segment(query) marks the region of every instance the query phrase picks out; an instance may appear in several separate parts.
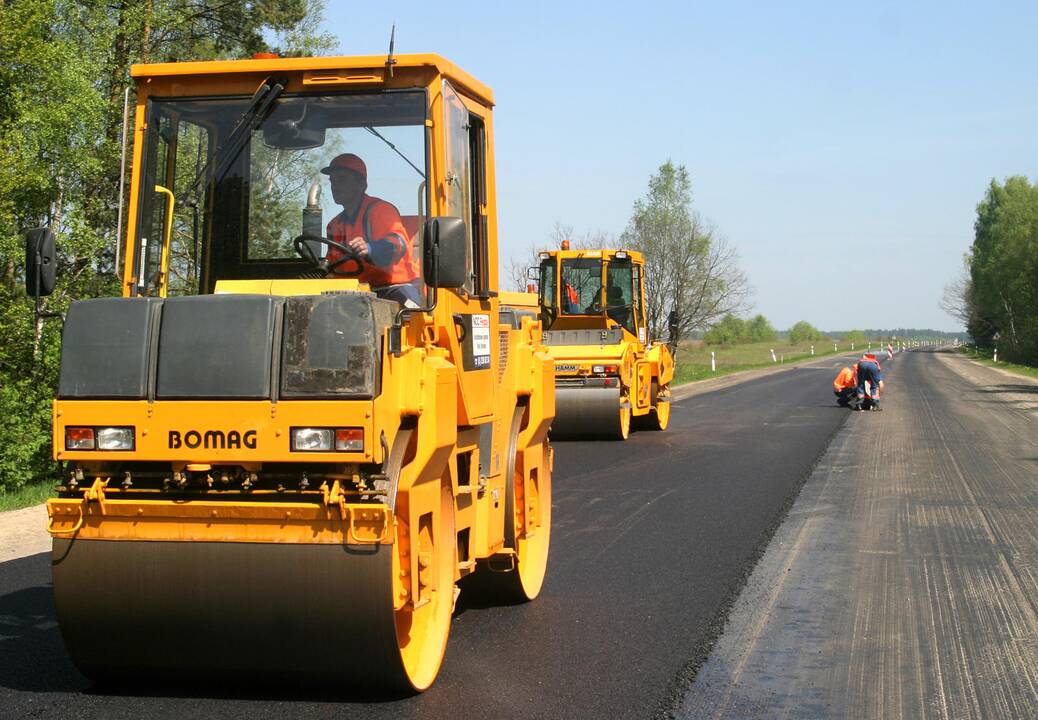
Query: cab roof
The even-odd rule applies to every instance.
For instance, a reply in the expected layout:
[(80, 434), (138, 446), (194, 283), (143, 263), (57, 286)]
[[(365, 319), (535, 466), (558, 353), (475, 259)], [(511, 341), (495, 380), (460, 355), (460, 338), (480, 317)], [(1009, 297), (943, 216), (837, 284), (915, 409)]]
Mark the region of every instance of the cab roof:
[(640, 264), (644, 264), (644, 257), (641, 252), (619, 247), (618, 249), (574, 249), (566, 250), (558, 249), (542, 251), (540, 255), (542, 258), (546, 255), (562, 259), (585, 258), (600, 258), (611, 259), (618, 253), (624, 254), (634, 262)]
[[(381, 77), (375, 73), (384, 72), (387, 66), (387, 55), (372, 56), (329, 56), (296, 58), (282, 57), (254, 59), (180, 62), (132, 65), (130, 75), (138, 79), (169, 77), (220, 75), (239, 73), (259, 73), (325, 71), (343, 70), (352, 71), (368, 69), (373, 71), (372, 84), (381, 84)], [(404, 54), (393, 56), (393, 71), (397, 72), (411, 68), (433, 69), (489, 107), (494, 105), (493, 94), (491, 89), (448, 60), (436, 54)]]

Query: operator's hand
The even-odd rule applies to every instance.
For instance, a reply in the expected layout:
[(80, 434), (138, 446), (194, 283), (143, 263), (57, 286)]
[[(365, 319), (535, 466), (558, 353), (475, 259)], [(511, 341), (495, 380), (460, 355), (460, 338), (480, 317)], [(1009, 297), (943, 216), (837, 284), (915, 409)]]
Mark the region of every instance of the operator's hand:
[(353, 238), (347, 243), (349, 247), (353, 249), (359, 257), (368, 258), (370, 250), (368, 244), (363, 237), (358, 236)]

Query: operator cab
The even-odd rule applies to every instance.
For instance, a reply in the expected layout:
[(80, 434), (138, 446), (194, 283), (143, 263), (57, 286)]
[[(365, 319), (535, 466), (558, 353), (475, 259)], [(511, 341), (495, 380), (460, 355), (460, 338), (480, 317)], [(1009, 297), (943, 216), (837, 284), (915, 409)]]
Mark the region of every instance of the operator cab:
[(358, 264), (346, 263), (332, 271), (327, 266), (329, 239), (325, 237), (328, 223), (343, 210), (333, 199), (328, 176), (319, 172), (334, 157), (347, 151), (363, 158), (367, 166), (367, 194), (391, 203), (399, 212), (417, 263), (421, 230), (428, 207), (428, 99), (424, 90), (287, 93), (273, 76), (254, 96), (156, 97), (148, 98), (135, 238), (132, 246), (136, 255), (131, 295), (170, 296), (213, 293), (219, 281), (328, 277), (338, 279), (357, 274)]
[(643, 338), (645, 325), (645, 309), (643, 300), (642, 273), (643, 264), (639, 255), (624, 250), (580, 251), (563, 250), (559, 252), (545, 252), (540, 255), (541, 261), (538, 271), (538, 288), (542, 321), (546, 330), (598, 327), (602, 329), (621, 328), (632, 336)]

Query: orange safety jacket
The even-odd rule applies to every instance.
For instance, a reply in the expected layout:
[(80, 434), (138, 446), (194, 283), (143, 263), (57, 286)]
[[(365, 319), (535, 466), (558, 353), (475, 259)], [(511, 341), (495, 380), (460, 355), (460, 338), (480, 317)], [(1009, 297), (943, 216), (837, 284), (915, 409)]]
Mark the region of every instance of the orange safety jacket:
[(575, 290), (571, 284), (567, 283), (566, 282), (565, 287), (568, 302), (572, 304), (572, 305), (576, 305), (578, 301), (578, 296)]
[(857, 386), (857, 374), (855, 370), (850, 367), (844, 367), (838, 374), (834, 380), (833, 385), (834, 391), (838, 391)]
[[(378, 198), (365, 195), (354, 217), (348, 217), (345, 210), (331, 220), (327, 227), (327, 238), (346, 245), (352, 238), (360, 236), (368, 243), (371, 255), (380, 258), (386, 257), (389, 261), (379, 265), (368, 259), (357, 261), (361, 269), (357, 278), (373, 287), (379, 287), (412, 282), (419, 277), (417, 263), (413, 255), (412, 243), (396, 208), (391, 204)], [(327, 261), (332, 262), (341, 258), (343, 253), (335, 248), (328, 248)], [(356, 270), (353, 263), (348, 262), (338, 268), (338, 272), (353, 274)], [(383, 252), (384, 243), (388, 243), (389, 253)]]

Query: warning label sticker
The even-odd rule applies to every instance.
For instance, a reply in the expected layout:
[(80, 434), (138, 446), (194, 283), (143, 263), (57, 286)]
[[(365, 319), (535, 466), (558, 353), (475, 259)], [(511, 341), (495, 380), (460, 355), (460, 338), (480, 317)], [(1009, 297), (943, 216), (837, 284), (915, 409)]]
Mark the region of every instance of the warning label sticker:
[(489, 368), (491, 364), (491, 344), (490, 321), (489, 315), (481, 314), (474, 314), (471, 321), (472, 333), (472, 352), (473, 364), (475, 368)]

